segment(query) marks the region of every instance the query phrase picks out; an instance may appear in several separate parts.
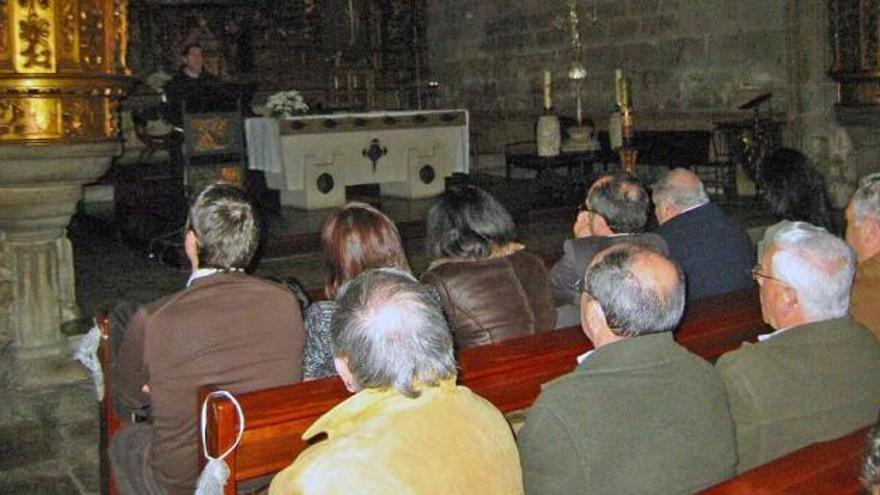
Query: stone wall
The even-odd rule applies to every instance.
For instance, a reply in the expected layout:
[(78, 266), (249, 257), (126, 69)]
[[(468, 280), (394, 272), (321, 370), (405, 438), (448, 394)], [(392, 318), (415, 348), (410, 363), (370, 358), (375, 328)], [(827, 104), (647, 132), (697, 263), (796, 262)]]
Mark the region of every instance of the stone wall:
[[(799, 146), (803, 138), (801, 114), (809, 114), (815, 122), (827, 118), (834, 104), (833, 84), (825, 75), (827, 18), (824, 1), (810, 0), (578, 0), (587, 77), (584, 87), (585, 110), (601, 128), (614, 108), (613, 71), (620, 67), (631, 79), (638, 128), (710, 128), (714, 120), (744, 117), (735, 108), (757, 94), (773, 91), (773, 109), (788, 121), (787, 143)], [(477, 0), (428, 0), (428, 46), (431, 77), (439, 82), (440, 104), (466, 107), (472, 111), (477, 149), (486, 152), (498, 151), (506, 141), (531, 138), (532, 125), (540, 109), (540, 80), (543, 69), (551, 70), (554, 78), (555, 105), (562, 115), (575, 115), (574, 90), (565, 76), (574, 56), (568, 22), (568, 1), (560, 0), (481, 1)]]

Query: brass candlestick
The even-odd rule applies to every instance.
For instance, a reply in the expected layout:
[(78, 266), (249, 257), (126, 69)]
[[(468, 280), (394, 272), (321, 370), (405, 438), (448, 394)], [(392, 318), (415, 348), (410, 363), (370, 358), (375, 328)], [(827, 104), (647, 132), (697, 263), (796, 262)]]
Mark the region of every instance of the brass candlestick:
[(623, 74), (622, 70), (618, 69), (615, 72), (615, 86), (618, 106), (621, 117), (621, 145), (619, 152), (621, 165), (624, 170), (632, 175), (636, 175), (636, 163), (638, 152), (633, 145), (633, 141), (635, 133), (632, 110), (632, 102), (628, 79)]

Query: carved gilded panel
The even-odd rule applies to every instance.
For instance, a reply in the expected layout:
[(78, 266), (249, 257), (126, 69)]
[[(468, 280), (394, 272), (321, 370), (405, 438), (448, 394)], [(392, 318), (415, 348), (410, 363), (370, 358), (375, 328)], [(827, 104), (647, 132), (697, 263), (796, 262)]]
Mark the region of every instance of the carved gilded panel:
[(16, 70), (21, 73), (49, 73), (55, 71), (55, 59), (54, 55), (55, 45), (55, 11), (51, 8), (49, 0), (19, 0), (13, 4), (14, 19), (18, 21), (14, 27), (15, 31), (16, 53)]
[(0, 56), (4, 59), (8, 58), (9, 36), (9, 6), (7, 0), (0, 0)]
[(75, 0), (60, 0), (58, 9), (60, 21), (60, 60), (67, 65), (76, 65), (79, 59), (79, 15), (78, 2)]
[(86, 0), (80, 2), (80, 22), (79, 27), (80, 47), (80, 56), (83, 67), (87, 69), (98, 69), (104, 62), (103, 54), (104, 26), (104, 13), (100, 0)]
[(60, 102), (53, 98), (2, 98), (0, 102), (0, 140), (17, 140), (52, 139), (60, 137)]
[(834, 59), (832, 66), (831, 75), (839, 84), (839, 103), (845, 106), (880, 105), (880, 0), (829, 0), (829, 16)]
[(113, 5), (114, 34), (113, 59), (113, 67), (116, 72), (122, 74), (129, 74), (130, 72), (127, 63), (128, 39), (128, 4), (127, 0), (114, 0)]

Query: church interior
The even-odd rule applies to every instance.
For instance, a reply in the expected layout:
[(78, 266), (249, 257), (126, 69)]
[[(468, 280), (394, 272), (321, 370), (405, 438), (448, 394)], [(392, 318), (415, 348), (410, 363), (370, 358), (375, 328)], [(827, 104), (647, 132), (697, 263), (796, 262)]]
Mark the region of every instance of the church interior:
[[(766, 158), (779, 148), (797, 149), (821, 178), (832, 209), (834, 235), (845, 234), (844, 210), (861, 177), (880, 170), (880, 1), (854, 0), (14, 0), (0, 5), (0, 332), (0, 493), (108, 494), (101, 436), (109, 426), (100, 416), (93, 377), (71, 357), (93, 325), (94, 316), (123, 300), (144, 304), (183, 288), (190, 273), (182, 240), (189, 204), (204, 186), (220, 179), (241, 185), (262, 215), (262, 240), (250, 272), (261, 277), (297, 281), (312, 299), (322, 299), (328, 269), (320, 243), (324, 221), (350, 200), (372, 204), (397, 224), (412, 272), (418, 276), (432, 265), (426, 250), (426, 215), (438, 196), (454, 186), (473, 184), (494, 195), (514, 217), (518, 241), (550, 265), (560, 258), (588, 186), (601, 175), (626, 170), (648, 188), (669, 169), (689, 168), (702, 180), (712, 201), (744, 226), (754, 244), (780, 216), (768, 207), (764, 191)], [(184, 97), (169, 90), (197, 50), (200, 69), (217, 80)], [(649, 214), (648, 231), (658, 225)]]

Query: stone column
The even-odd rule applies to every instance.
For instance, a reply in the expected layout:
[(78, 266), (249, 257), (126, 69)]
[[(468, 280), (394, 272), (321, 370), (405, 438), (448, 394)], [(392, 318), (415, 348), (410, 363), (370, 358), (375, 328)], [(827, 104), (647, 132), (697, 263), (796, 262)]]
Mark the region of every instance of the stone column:
[(62, 321), (76, 316), (76, 308), (72, 253), (66, 234), (66, 228), (80, 198), (82, 184), (93, 181), (106, 171), (119, 146), (115, 143), (47, 145), (42, 146), (8, 145), (0, 147), (0, 319), (0, 330), (6, 334), (5, 341), (11, 339), (19, 355), (43, 355), (63, 350), (60, 328)]

